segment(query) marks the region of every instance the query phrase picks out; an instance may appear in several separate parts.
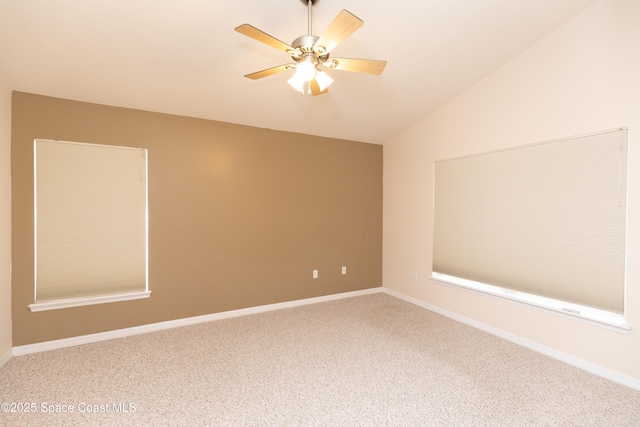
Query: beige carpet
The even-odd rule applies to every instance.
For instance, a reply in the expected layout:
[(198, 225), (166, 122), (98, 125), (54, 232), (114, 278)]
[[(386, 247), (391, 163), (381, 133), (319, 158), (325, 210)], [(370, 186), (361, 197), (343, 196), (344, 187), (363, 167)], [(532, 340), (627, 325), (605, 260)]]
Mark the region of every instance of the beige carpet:
[[(35, 413), (0, 413), (1, 426), (393, 426), (640, 426), (640, 393), (384, 294), (375, 294), (169, 330), (13, 358), (0, 372), (0, 402), (34, 403)], [(73, 405), (74, 413), (47, 413), (44, 409), (62, 410), (62, 405)], [(109, 411), (88, 413), (89, 409)]]

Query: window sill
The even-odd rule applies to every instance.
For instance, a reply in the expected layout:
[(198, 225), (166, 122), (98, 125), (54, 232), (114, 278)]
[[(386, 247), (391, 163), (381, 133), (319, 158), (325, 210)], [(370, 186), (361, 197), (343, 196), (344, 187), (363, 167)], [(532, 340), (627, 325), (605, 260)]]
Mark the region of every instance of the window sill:
[(498, 298), (525, 305), (529, 307), (583, 322), (621, 333), (628, 334), (632, 328), (626, 322), (624, 315), (618, 314), (548, 298), (486, 284), (433, 272), (430, 279), (435, 282), (460, 289)]
[(127, 293), (74, 298), (37, 302), (27, 305), (32, 312), (36, 312), (75, 307), (107, 303), (149, 298), (152, 291), (142, 291), (144, 292)]

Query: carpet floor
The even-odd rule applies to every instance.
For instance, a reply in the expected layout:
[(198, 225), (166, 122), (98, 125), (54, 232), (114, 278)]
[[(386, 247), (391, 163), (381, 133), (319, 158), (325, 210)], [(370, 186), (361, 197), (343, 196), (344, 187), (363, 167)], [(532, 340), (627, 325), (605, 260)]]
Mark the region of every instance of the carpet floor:
[(382, 293), (268, 312), (22, 356), (12, 358), (0, 371), (0, 402), (8, 403), (20, 413), (0, 412), (1, 426), (590, 426), (640, 426), (640, 392), (615, 383)]

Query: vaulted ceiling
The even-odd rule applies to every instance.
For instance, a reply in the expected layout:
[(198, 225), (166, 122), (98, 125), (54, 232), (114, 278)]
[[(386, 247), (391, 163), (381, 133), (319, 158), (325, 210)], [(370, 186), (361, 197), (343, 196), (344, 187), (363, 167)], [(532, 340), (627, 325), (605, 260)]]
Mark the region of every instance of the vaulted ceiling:
[(313, 34), (320, 35), (342, 8), (363, 19), (365, 24), (332, 52), (333, 56), (388, 60), (385, 71), (379, 76), (335, 70), (327, 71), (335, 80), (328, 94), (312, 97), (299, 95), (287, 83), (293, 69), (255, 81), (242, 75), (291, 62), (287, 54), (233, 31), (235, 27), (246, 22), (287, 43), (307, 33), (308, 11), (302, 0), (0, 0), (0, 73), (14, 90), (89, 102), (210, 119), (246, 125), (381, 144), (461, 92), (596, 2), (592, 0), (431, 0), (396, 2), (385, 0), (318, 0), (313, 9)]

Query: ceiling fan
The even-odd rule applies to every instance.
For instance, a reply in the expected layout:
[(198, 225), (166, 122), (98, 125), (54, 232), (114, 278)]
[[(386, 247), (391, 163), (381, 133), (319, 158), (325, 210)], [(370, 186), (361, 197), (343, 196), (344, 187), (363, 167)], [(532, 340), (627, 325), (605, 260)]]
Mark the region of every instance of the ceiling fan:
[(332, 69), (378, 75), (382, 73), (386, 65), (387, 61), (346, 58), (330, 58), (330, 52), (365, 23), (347, 10), (342, 10), (330, 24), (320, 37), (312, 35), (312, 7), (320, 0), (300, 0), (308, 6), (308, 34), (297, 38), (289, 45), (248, 24), (243, 24), (235, 28), (235, 31), (289, 54), (294, 62), (281, 65), (245, 75), (244, 77), (255, 80), (275, 74), (286, 70), (295, 69), (297, 73), (287, 81), (294, 89), (303, 94), (320, 95), (328, 92), (328, 86), (334, 81), (321, 67)]

